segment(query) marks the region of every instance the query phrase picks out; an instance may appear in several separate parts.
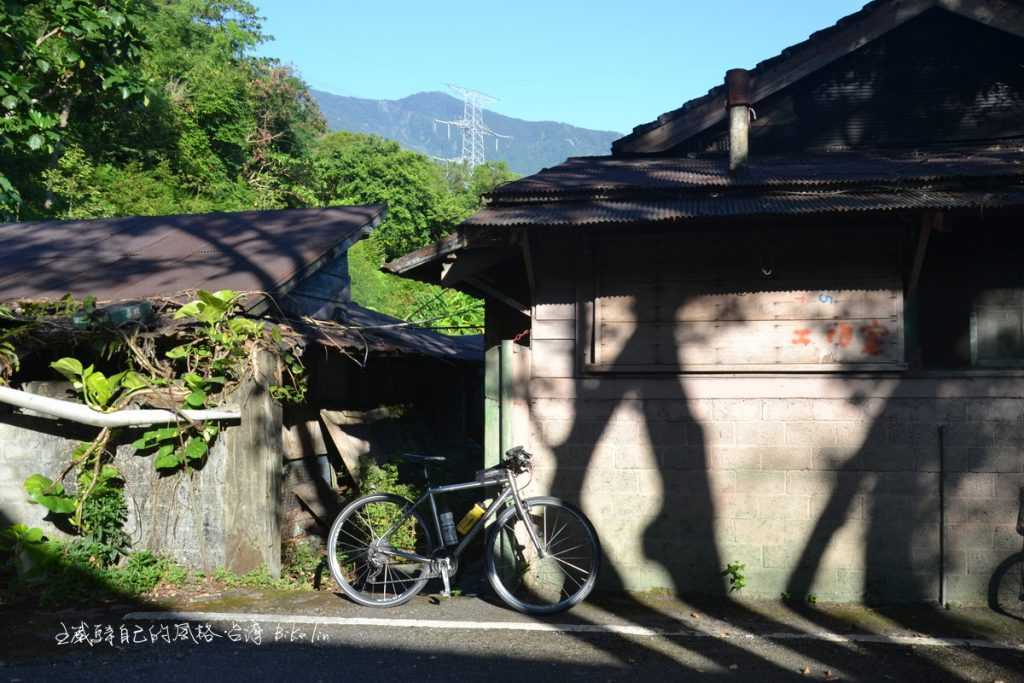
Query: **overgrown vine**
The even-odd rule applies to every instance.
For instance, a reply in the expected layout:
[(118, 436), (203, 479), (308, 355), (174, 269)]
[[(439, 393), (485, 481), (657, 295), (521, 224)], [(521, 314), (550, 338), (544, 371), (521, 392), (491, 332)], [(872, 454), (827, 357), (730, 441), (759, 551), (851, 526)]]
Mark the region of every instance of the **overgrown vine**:
[[(186, 411), (220, 407), (252, 375), (256, 351), (268, 349), (280, 358), (283, 378), (270, 391), (279, 400), (300, 402), (305, 396), (306, 373), (301, 361), (301, 344), (295, 332), (244, 315), (242, 294), (229, 290), (214, 292), (199, 291), (196, 299), (175, 309), (163, 333), (148, 333), (142, 321), (156, 317), (151, 303), (97, 309), (93, 299), (78, 303), (68, 298), (45, 305), (20, 305), (17, 311), (0, 308), (0, 315), (15, 320), (15, 325), (0, 337), (0, 383), (20, 367), (14, 337), (32, 337), (40, 326), (55, 325), (54, 315), (70, 319), (73, 328), (97, 332), (95, 340), (106, 360), (123, 366), (111, 375), (75, 357), (61, 357), (49, 366), (68, 380), (80, 400), (94, 411), (113, 412), (137, 404), (169, 409), (178, 415), (179, 421), (146, 430), (131, 443), (137, 452), (153, 454), (153, 467), (164, 472), (187, 471), (203, 462), (221, 429), (215, 422), (190, 419)], [(127, 548), (128, 540), (121, 528), (127, 516), (123, 493), (124, 479), (113, 463), (117, 444), (124, 442), (122, 429), (102, 428), (94, 439), (76, 446), (65, 469), (54, 479), (35, 473), (23, 483), (29, 499), (68, 521), (78, 535), (92, 542), (97, 563), (112, 563)], [(173, 340), (174, 345), (166, 349), (166, 339)]]

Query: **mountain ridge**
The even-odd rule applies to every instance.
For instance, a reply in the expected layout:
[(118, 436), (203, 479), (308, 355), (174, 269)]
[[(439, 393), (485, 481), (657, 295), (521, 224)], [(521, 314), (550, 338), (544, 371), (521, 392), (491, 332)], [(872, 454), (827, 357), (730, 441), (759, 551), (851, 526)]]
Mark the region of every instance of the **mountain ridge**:
[[(435, 123), (435, 119), (456, 120), (463, 116), (463, 101), (442, 92), (426, 91), (412, 94), (396, 100), (379, 100), (338, 95), (318, 90), (310, 90), (332, 131), (343, 130), (378, 135), (397, 142), (404, 147), (438, 158), (456, 158), (461, 153), (461, 130), (453, 128), (449, 133), (444, 124)], [(529, 174), (560, 163), (568, 157), (609, 154), (612, 141), (623, 135), (616, 132), (587, 129), (556, 121), (527, 121), (488, 110), (483, 111), (484, 124), (497, 133), (513, 136), (511, 140), (498, 140), (495, 152), (495, 138), (488, 136), (486, 140), (486, 156), (488, 160), (503, 160), (517, 173)]]

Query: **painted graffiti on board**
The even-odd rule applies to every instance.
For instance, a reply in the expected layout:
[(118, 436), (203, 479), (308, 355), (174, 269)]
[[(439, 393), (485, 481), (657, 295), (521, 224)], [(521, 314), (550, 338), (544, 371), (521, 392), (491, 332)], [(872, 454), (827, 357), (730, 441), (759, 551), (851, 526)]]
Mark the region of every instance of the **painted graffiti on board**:
[(793, 346), (804, 348), (809, 352), (815, 352), (818, 363), (830, 363), (848, 361), (856, 359), (874, 359), (883, 360), (891, 351), (891, 344), (896, 341), (895, 321), (872, 319), (865, 321), (838, 321), (830, 323), (820, 329), (810, 328), (804, 323), (797, 323), (800, 327), (793, 327), (788, 329), (789, 343)]

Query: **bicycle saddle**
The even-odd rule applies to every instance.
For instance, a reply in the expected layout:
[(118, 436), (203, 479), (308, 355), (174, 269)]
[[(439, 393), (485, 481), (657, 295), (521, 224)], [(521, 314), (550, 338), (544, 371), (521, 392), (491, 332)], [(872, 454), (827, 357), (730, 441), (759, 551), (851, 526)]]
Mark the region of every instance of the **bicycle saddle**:
[(436, 463), (443, 463), (446, 459), (444, 456), (426, 455), (411, 453), (404, 453), (400, 456), (405, 460), (411, 463), (421, 464)]

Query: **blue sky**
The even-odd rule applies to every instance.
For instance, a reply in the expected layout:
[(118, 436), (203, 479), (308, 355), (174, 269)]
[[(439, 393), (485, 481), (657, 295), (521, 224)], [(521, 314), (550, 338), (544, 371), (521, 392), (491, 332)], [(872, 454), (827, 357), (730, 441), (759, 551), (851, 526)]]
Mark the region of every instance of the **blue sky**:
[(749, 67), (860, 8), (866, 0), (718, 0), (710, 3), (691, 0), (523, 0), (518, 2), (399, 0), (255, 0), (274, 39), (259, 52), (295, 66), (310, 86), (339, 94), (378, 99), (395, 99), (424, 90), (443, 90), (448, 82), (483, 91), (500, 98), (491, 108), (504, 114), (531, 120), (557, 120), (585, 127), (626, 132), (720, 83), (727, 68)]

